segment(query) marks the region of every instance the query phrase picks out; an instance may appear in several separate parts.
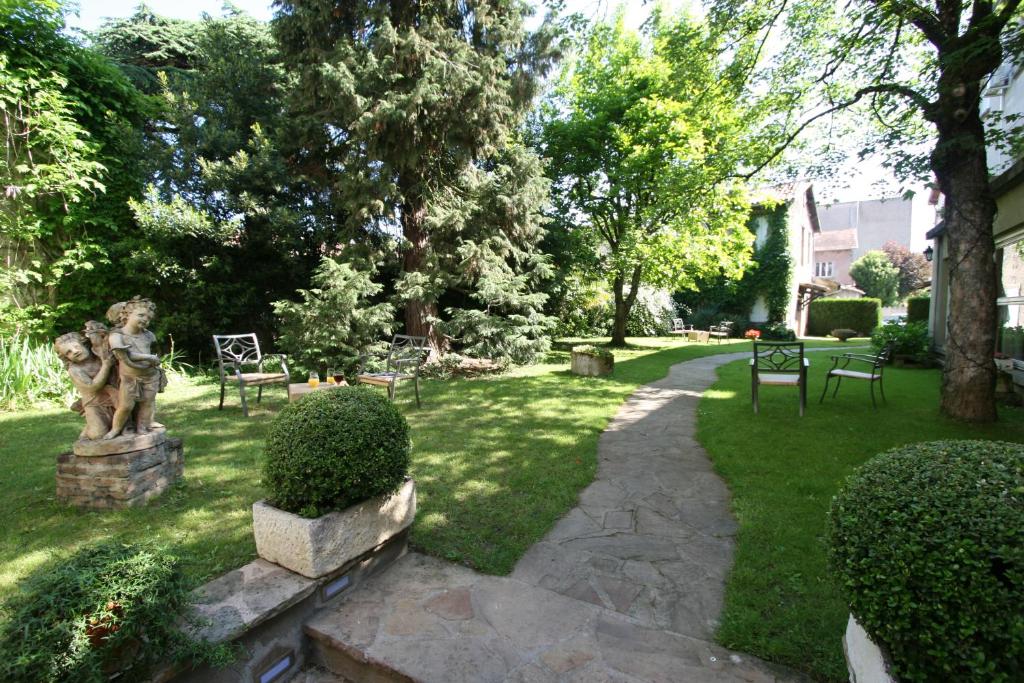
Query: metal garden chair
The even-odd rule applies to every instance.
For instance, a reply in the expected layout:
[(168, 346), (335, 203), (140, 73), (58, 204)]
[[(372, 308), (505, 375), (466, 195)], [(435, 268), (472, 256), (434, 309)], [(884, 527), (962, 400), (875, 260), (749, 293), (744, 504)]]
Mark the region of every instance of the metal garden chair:
[[(257, 337), (254, 333), (236, 335), (213, 335), (213, 341), (216, 353), (221, 384), (219, 409), (223, 409), (226, 384), (230, 381), (237, 382), (241, 399), (243, 415), (248, 417), (246, 397), (246, 388), (250, 386), (258, 386), (257, 403), (261, 401), (263, 385), (282, 384), (287, 387), (290, 381), (290, 375), (286, 362), (286, 356), (278, 354), (262, 354)], [(265, 372), (264, 361), (271, 358), (278, 359), (282, 370), (278, 372)], [(243, 372), (243, 366), (255, 366), (256, 372)]]
[[(883, 402), (887, 402), (884, 394), (883, 375), (884, 367), (888, 360), (893, 348), (892, 344), (888, 344), (877, 354), (865, 354), (847, 353), (836, 356), (832, 356), (833, 366), (827, 373), (825, 386), (819, 403), (822, 403), (827, 393), (831, 379), (834, 377), (838, 380), (833, 393), (833, 399), (837, 394), (843, 378), (855, 379), (869, 382), (870, 392), (873, 408), (877, 409), (877, 403), (875, 397), (874, 386), (877, 381)], [(853, 369), (849, 368), (852, 362)]]
[(387, 387), (389, 399), (393, 401), (395, 397), (396, 384), (400, 380), (412, 379), (414, 382), (417, 407), (420, 407), (418, 380), (420, 369), (430, 352), (426, 337), (403, 335), (395, 335), (388, 350), (383, 371), (377, 372), (364, 372), (366, 356), (362, 356), (360, 369), (356, 379), (357, 383)]
[(752, 383), (752, 398), (754, 414), (759, 414), (759, 389), (760, 385), (793, 386), (798, 388), (799, 396), (800, 416), (804, 415), (806, 404), (808, 359), (804, 356), (804, 344), (800, 342), (761, 342), (755, 341), (753, 345), (753, 357), (750, 362)]

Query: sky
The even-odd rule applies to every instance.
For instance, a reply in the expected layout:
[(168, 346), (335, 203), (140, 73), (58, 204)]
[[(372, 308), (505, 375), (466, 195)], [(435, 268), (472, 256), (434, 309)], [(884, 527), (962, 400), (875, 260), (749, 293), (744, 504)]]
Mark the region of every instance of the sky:
[[(851, 161), (839, 172), (847, 187), (816, 187), (816, 196), (819, 202), (850, 201), (892, 196), (898, 192), (899, 185), (878, 162), (870, 159), (866, 161)], [(69, 27), (92, 31), (99, 27), (106, 18), (123, 18), (133, 14), (140, 0), (79, 0), (78, 15), (67, 18)], [(146, 4), (157, 14), (180, 19), (196, 19), (205, 13), (215, 16), (221, 15), (224, 4), (222, 0), (146, 0)], [(912, 249), (923, 250), (925, 246), (924, 233), (931, 227), (934, 217), (927, 205), (927, 191), (922, 186), (915, 197)], [(578, 12), (591, 19), (600, 19), (610, 16), (618, 4), (617, 0), (566, 0), (566, 10)], [(268, 20), (273, 16), (272, 0), (233, 0), (233, 4), (260, 20)], [(638, 0), (625, 0), (627, 23), (635, 27), (641, 24), (655, 3)], [(688, 4), (688, 0), (668, 0), (669, 7), (679, 7)]]

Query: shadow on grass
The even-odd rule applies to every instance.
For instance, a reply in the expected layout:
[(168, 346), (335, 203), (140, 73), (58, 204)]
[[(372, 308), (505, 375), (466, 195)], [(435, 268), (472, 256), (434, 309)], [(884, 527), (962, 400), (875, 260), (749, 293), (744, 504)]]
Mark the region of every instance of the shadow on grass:
[[(827, 509), (845, 479), (875, 454), (907, 443), (943, 439), (986, 439), (1024, 442), (1024, 410), (1004, 407), (999, 424), (969, 425), (942, 418), (938, 412), (941, 375), (937, 370), (885, 369), (885, 390), (888, 402), (873, 410), (867, 382), (845, 381), (836, 398), (828, 397), (819, 405), (830, 353), (811, 353), (807, 415), (798, 417), (796, 391), (790, 387), (762, 387), (760, 415), (754, 415), (751, 408), (749, 371), (744, 363), (732, 363), (720, 369), (719, 379), (700, 404), (698, 438), (733, 492), (733, 509), (740, 523), (735, 565), (730, 575), (718, 638), (723, 644), (806, 671), (823, 680), (843, 680), (847, 677), (840, 644), (848, 611), (828, 571), (826, 545)], [(735, 401), (708, 400), (715, 392), (733, 392)]]
[[(416, 409), (411, 386), (400, 386), (397, 404), (410, 421), (413, 444), (413, 474), (419, 482), (420, 512), (413, 530), (413, 543), (425, 551), (491, 573), (507, 573), (527, 548), (541, 538), (557, 519), (574, 506), (580, 490), (592, 481), (596, 467), (596, 440), (621, 403), (638, 385), (663, 377), (671, 364), (691, 358), (749, 348), (748, 342), (704, 346), (669, 340), (648, 340), (632, 349), (618, 351), (615, 373), (608, 378), (580, 378), (564, 371), (564, 362), (520, 368), (504, 376), (422, 383), (423, 409)], [(144, 507), (130, 510), (83, 512), (56, 504), (54, 472), (56, 454), (68, 449), (81, 428), (80, 417), (62, 410), (0, 414), (0, 465), (6, 473), (0, 485), (0, 510), (8, 530), (0, 541), (0, 594), (11, 589), (13, 582), (58, 552), (101, 538), (148, 539), (175, 544), (194, 583), (249, 561), (255, 554), (251, 533), (251, 504), (265, 495), (259, 482), (263, 441), (272, 418), (286, 403), (283, 387), (267, 391), (262, 405), (251, 404), (251, 418), (243, 419), (237, 397), (229, 392), (224, 411), (217, 411), (218, 385), (205, 382), (175, 384), (160, 398), (158, 419), (185, 443), (185, 482)]]

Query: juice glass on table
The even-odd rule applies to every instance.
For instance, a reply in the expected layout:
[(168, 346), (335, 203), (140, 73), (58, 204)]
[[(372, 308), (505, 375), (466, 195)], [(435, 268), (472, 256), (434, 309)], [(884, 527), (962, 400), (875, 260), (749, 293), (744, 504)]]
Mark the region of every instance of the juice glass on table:
[(309, 373), (308, 381), (308, 385), (312, 388), (317, 388), (320, 382), (318, 372), (313, 371)]
[(329, 385), (335, 385), (336, 383), (335, 375), (335, 371), (332, 367), (327, 370), (326, 380)]

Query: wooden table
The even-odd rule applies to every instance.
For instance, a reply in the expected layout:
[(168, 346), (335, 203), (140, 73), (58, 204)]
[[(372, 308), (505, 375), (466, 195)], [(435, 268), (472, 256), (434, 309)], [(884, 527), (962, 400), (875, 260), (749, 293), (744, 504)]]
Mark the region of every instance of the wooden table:
[(336, 388), (342, 386), (348, 386), (346, 381), (342, 380), (340, 384), (330, 384), (322, 380), (317, 387), (311, 387), (308, 382), (292, 383), (288, 384), (288, 393), (289, 401), (294, 401), (303, 396), (314, 391), (324, 390)]

